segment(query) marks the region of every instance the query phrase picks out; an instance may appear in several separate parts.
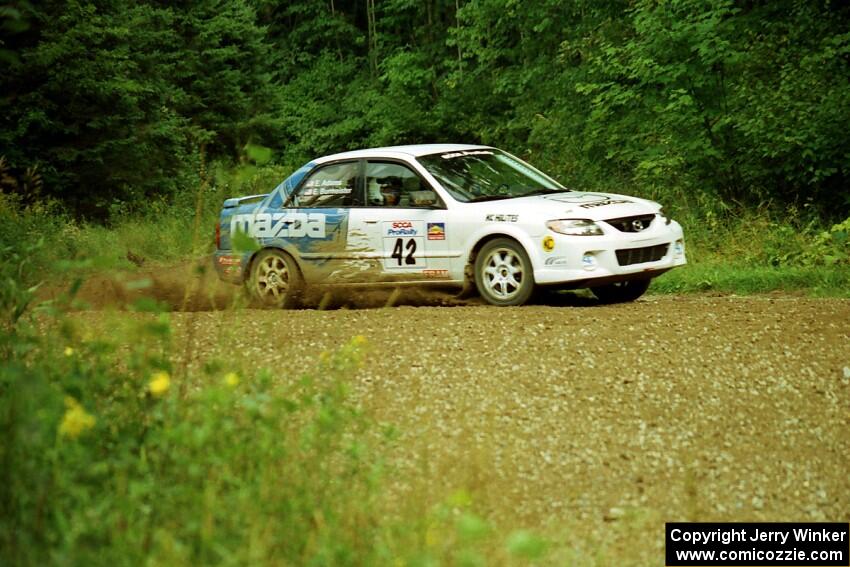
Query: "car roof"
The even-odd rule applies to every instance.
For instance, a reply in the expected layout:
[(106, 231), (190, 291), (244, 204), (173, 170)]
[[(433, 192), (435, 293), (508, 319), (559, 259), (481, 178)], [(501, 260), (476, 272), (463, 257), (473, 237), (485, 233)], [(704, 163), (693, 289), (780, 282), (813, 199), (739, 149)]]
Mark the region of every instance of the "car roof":
[(339, 159), (370, 158), (371, 157), (399, 157), (402, 155), (416, 157), (437, 153), (459, 151), (463, 151), (481, 149), (491, 149), (487, 146), (464, 144), (418, 144), (416, 145), (406, 145), (363, 149), (339, 153), (322, 157), (313, 161), (318, 164)]

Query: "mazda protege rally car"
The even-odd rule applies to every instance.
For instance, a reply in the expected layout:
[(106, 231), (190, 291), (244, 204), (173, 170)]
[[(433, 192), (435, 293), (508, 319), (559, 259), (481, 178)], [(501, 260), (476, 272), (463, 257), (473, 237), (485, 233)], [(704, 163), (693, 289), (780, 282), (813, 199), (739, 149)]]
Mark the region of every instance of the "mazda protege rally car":
[[(284, 306), (310, 285), (414, 285), (436, 284), (475, 288), (488, 303), (503, 306), (524, 304), (538, 285), (567, 289), (588, 288), (604, 302), (631, 301), (644, 294), (652, 278), (686, 262), (682, 228), (666, 216), (656, 202), (621, 195), (572, 191), (518, 158), (496, 148), (472, 145), (438, 144), (367, 149), (326, 156), (304, 165), (269, 194), (225, 200), (216, 232), (215, 266), (222, 279), (245, 284), (259, 302), (272, 306)], [(232, 245), (254, 240), (251, 246)]]

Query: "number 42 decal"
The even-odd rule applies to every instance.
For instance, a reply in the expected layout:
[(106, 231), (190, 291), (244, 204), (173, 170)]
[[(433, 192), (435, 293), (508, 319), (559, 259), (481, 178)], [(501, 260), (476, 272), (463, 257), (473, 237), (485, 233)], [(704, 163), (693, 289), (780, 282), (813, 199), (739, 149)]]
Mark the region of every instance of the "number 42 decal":
[(412, 238), (408, 239), (405, 245), (403, 238), (397, 238), (392, 252), (391, 257), (397, 260), (398, 266), (407, 265), (415, 265), (416, 263), (415, 253), (417, 248), (416, 240)]

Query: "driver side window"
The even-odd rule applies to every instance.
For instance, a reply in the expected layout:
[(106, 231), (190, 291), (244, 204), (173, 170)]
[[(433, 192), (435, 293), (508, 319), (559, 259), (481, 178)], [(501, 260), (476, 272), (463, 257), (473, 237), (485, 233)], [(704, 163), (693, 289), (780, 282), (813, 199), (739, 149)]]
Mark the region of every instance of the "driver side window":
[(431, 207), (423, 203), (424, 193), (433, 194), (433, 189), (419, 177), (416, 173), (406, 166), (398, 163), (369, 161), (366, 167), (366, 184), (367, 206), (376, 207), (408, 208)]

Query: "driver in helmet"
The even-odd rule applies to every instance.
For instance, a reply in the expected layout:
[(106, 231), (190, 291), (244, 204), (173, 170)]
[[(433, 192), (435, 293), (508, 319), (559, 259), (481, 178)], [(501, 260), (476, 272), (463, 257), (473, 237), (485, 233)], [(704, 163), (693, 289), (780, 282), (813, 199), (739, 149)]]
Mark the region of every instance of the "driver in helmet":
[(400, 200), (402, 189), (402, 180), (398, 177), (388, 177), (383, 180), (380, 189), (381, 195), (383, 196), (384, 202), (384, 206), (398, 206)]

